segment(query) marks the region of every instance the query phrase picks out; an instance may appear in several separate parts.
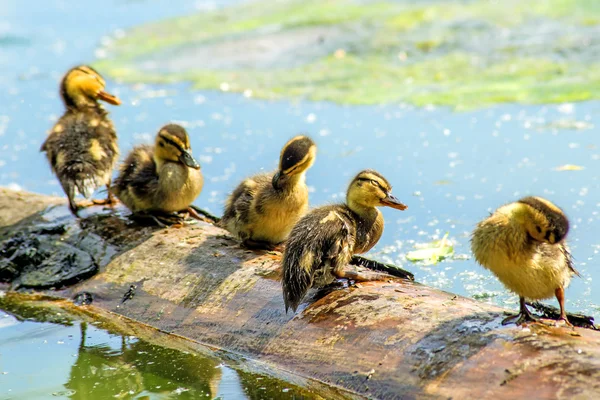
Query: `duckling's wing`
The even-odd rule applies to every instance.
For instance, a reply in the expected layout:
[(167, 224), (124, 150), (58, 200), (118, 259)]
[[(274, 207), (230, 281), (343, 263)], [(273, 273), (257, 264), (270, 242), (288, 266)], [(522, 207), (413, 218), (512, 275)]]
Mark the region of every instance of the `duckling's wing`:
[(106, 114), (90, 110), (89, 112), (67, 113), (61, 117), (41, 147), (41, 151), (45, 152), (53, 170), (64, 187), (75, 187), (77, 191), (86, 197), (90, 197), (94, 190), (101, 186), (110, 182), (112, 170), (118, 154), (116, 135), (111, 123), (106, 118)]
[(257, 196), (271, 185), (272, 175), (265, 174), (261, 174), (246, 179), (239, 184), (226, 201), (224, 212), (221, 222), (221, 225), (241, 237), (244, 237), (251, 223), (251, 218), (254, 201)]
[(354, 249), (356, 235), (355, 234), (356, 228), (353, 226), (352, 221), (346, 213), (339, 210), (334, 210), (329, 213), (326, 221), (321, 220), (320, 223), (325, 224), (328, 232), (329, 234), (323, 238), (324, 249), (323, 264), (329, 263), (333, 269), (341, 268), (348, 263), (352, 256), (352, 249)]
[(135, 147), (129, 154), (121, 166), (120, 174), (114, 182), (113, 186), (116, 196), (129, 208), (133, 211), (138, 211), (151, 208), (153, 203), (154, 196), (158, 195), (159, 187), (159, 178), (153, 156), (153, 146), (144, 145)]
[(563, 255), (568, 268), (573, 274), (579, 277), (581, 277), (581, 275), (576, 269), (574, 266), (573, 259), (571, 254), (567, 246), (561, 244), (560, 248), (561, 252)]
[(282, 287), (286, 309), (291, 308), (295, 311), (308, 290), (315, 284), (320, 285), (330, 283), (334, 278), (333, 272), (337, 269), (343, 267), (351, 259), (356, 229), (343, 206), (328, 206), (313, 210), (301, 219), (292, 230), (286, 244), (282, 261), (283, 271)]

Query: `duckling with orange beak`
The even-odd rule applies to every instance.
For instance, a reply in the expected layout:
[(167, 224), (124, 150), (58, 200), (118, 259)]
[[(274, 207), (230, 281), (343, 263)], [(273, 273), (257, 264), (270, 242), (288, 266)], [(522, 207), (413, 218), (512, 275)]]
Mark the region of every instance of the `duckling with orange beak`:
[[(99, 100), (115, 105), (121, 104), (119, 99), (105, 91), (105, 81), (98, 72), (88, 66), (83, 65), (70, 69), (61, 81), (60, 94), (67, 110), (54, 126), (41, 147), (41, 151), (45, 152), (53, 172), (57, 177), (69, 201), (69, 208), (76, 217), (80, 208), (96, 204), (110, 205), (114, 203), (110, 187), (112, 172), (119, 153), (115, 128)], [(89, 199), (94, 191), (105, 184), (108, 189), (107, 200), (94, 200), (77, 203), (74, 196), (78, 193)]]
[(284, 300), (286, 311), (290, 308), (295, 311), (311, 286), (323, 286), (331, 283), (337, 278), (346, 278), (358, 281), (383, 280), (391, 278), (388, 274), (370, 271), (360, 272), (344, 268), (351, 262), (353, 255), (367, 252), (379, 241), (384, 229), (383, 214), (376, 208), (385, 206), (404, 211), (408, 207), (391, 194), (391, 185), (382, 175), (373, 170), (364, 170), (354, 177), (347, 190), (346, 203), (325, 206), (314, 209), (304, 216), (293, 228), (287, 241), (282, 260), (283, 276), (282, 283)]

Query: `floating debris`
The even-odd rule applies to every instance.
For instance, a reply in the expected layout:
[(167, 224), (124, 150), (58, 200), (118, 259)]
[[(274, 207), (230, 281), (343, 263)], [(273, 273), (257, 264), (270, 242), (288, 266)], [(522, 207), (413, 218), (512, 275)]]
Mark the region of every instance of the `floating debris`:
[(407, 260), (414, 262), (422, 262), (426, 265), (435, 264), (444, 259), (450, 257), (454, 254), (454, 249), (450, 241), (447, 240), (448, 234), (447, 232), (442, 239), (425, 244), (419, 244), (415, 245), (419, 249), (408, 252), (406, 255)]
[(585, 121), (581, 121), (570, 119), (561, 119), (544, 124), (536, 126), (537, 130), (585, 130), (592, 129), (595, 127), (592, 123)]
[(555, 168), (556, 171), (579, 171), (585, 169), (585, 167), (571, 164), (566, 164)]
[(346, 51), (343, 49), (337, 49), (334, 53), (334, 57), (338, 59), (344, 58), (346, 55)]

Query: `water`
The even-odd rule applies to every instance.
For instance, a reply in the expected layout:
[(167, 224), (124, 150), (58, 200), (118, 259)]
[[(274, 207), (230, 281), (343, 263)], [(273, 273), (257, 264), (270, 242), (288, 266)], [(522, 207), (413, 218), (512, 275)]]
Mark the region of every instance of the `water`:
[[(281, 145), (291, 136), (303, 131), (312, 135), (319, 147), (317, 162), (308, 173), (312, 206), (342, 200), (348, 181), (362, 168), (373, 168), (383, 173), (394, 186), (394, 194), (410, 207), (407, 211), (384, 210), (387, 224), (383, 238), (370, 255), (414, 270), (417, 280), (453, 292), (515, 308), (518, 299), (503, 289), (496, 279), (470, 259), (468, 236), (476, 222), (498, 206), (529, 194), (545, 196), (561, 206), (573, 221), (569, 241), (582, 279), (575, 278), (567, 292), (567, 308), (600, 316), (600, 292), (593, 290), (593, 281), (600, 279), (600, 269), (596, 268), (600, 243), (595, 229), (599, 221), (600, 195), (597, 172), (600, 158), (598, 127), (599, 102), (543, 106), (503, 105), (471, 112), (456, 113), (442, 108), (418, 109), (402, 105), (353, 107), (298, 101), (263, 102), (237, 94), (192, 91), (186, 83), (166, 86), (124, 85), (108, 80), (107, 89), (123, 99), (122, 107), (109, 107), (118, 132), (123, 155), (135, 144), (151, 141), (159, 127), (172, 120), (184, 124), (190, 133), (193, 151), (201, 163), (207, 181), (196, 205), (219, 214), (226, 194), (246, 175), (275, 167)], [(44, 13), (35, 7), (19, 7), (17, 0), (8, 0), (0, 13), (0, 89), (0, 185), (49, 194), (63, 194), (38, 149), (47, 131), (63, 110), (56, 91), (61, 75), (75, 63), (93, 61), (98, 44), (134, 25), (209, 7), (211, 3), (170, 1), (168, 7), (157, 1), (107, 2), (77, 5), (54, 1), (44, 6)], [(430, 266), (412, 265), (403, 256), (413, 245), (442, 237), (447, 231), (459, 257)], [(578, 171), (556, 171), (566, 163), (585, 167)]]
[(0, 400), (30, 400), (54, 398), (59, 399), (199, 399), (312, 399), (321, 397), (306, 390), (268, 376), (252, 373), (231, 367), (205, 349), (204, 355), (151, 344), (144, 340), (117, 332), (98, 322), (90, 323), (78, 320), (64, 313), (33, 308), (0, 299), (0, 308), (11, 311), (0, 311)]

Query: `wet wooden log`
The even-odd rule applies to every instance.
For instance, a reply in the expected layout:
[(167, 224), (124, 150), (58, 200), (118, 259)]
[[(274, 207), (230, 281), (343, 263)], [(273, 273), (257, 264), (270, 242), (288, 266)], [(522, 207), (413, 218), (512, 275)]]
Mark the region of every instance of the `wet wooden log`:
[(281, 294), (279, 256), (275, 253), (259, 253), (244, 250), (223, 230), (205, 223), (166, 229), (139, 226), (126, 218), (122, 209), (111, 211), (95, 208), (83, 213), (80, 221), (71, 217), (63, 200), (0, 189), (0, 277), (8, 287), (41, 291), (63, 298), (93, 301), (86, 312), (125, 317), (185, 338), (247, 357), (295, 374), (345, 389), (340, 396), (389, 399), (419, 398), (494, 399), (498, 398), (575, 399), (600, 398), (600, 333), (589, 329), (558, 327), (536, 323), (526, 327), (500, 326), (506, 310), (408, 281), (392, 280), (312, 292), (296, 315), (285, 313)]

